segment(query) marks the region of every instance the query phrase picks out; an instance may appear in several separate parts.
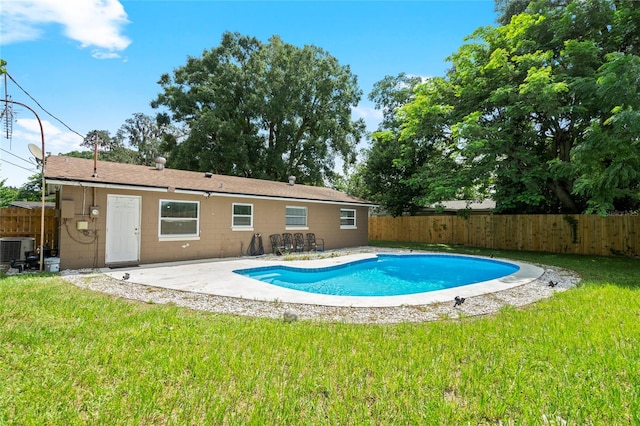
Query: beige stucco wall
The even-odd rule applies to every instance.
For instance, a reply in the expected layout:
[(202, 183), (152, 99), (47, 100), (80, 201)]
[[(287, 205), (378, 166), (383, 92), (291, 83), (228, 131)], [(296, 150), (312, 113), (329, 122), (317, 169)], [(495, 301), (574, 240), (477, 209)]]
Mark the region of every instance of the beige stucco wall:
[[(73, 200), (73, 218), (60, 218), (60, 247), (61, 269), (73, 269), (105, 266), (105, 255), (107, 204), (107, 195), (133, 195), (141, 198), (140, 263), (144, 264), (171, 261), (241, 256), (245, 255), (254, 233), (261, 233), (265, 252), (271, 253), (269, 234), (288, 232), (314, 232), (317, 237), (325, 239), (325, 249), (362, 246), (368, 244), (368, 208), (330, 204), (233, 197), (205, 197), (201, 195), (146, 191), (121, 190), (64, 186), (59, 193), (59, 200)], [(200, 236), (196, 239), (161, 241), (158, 234), (159, 201), (161, 200), (198, 201), (200, 205)], [(232, 203), (253, 204), (253, 230), (232, 230)], [(286, 230), (285, 225), (285, 206), (308, 207), (308, 230)], [(356, 209), (356, 229), (340, 229), (340, 212), (341, 208)], [(79, 220), (85, 220), (89, 223), (87, 231), (78, 231), (75, 224)], [(100, 207), (100, 214), (96, 217), (90, 217), (90, 206)]]

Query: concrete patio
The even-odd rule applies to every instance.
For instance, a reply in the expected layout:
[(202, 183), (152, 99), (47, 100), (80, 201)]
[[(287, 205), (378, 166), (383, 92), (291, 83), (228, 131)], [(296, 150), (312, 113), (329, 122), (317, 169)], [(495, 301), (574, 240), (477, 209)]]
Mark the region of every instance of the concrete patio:
[[(542, 276), (544, 269), (534, 265), (508, 260), (521, 268), (516, 273), (502, 278), (464, 286), (424, 293), (396, 296), (336, 296), (311, 293), (289, 289), (259, 281), (233, 272), (235, 270), (280, 265), (304, 268), (322, 268), (375, 257), (375, 252), (341, 253), (336, 252), (304, 257), (299, 260), (285, 260), (281, 257), (272, 256), (248, 257), (229, 259), (213, 259), (196, 261), (141, 265), (136, 267), (112, 269), (108, 268), (101, 269), (102, 273), (115, 279), (124, 280), (125, 274), (128, 282), (181, 291), (258, 301), (345, 307), (385, 307), (423, 305), (453, 301), (456, 296), (467, 298), (501, 291), (520, 286), (535, 280)], [(391, 253), (381, 249), (380, 253)]]

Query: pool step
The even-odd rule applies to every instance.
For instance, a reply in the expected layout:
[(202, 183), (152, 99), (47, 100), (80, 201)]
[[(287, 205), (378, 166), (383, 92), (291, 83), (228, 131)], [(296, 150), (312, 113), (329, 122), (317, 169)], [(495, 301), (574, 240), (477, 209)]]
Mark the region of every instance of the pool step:
[(281, 275), (278, 273), (264, 273), (266, 274), (252, 275), (251, 274), (251, 278), (252, 278), (263, 281), (267, 279), (279, 277)]

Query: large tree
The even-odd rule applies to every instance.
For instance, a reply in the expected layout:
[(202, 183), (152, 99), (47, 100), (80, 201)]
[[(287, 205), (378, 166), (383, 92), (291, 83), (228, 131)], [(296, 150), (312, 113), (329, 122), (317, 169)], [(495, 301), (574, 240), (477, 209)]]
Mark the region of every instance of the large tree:
[(133, 160), (135, 164), (146, 165), (153, 165), (157, 157), (165, 155), (173, 144), (180, 136), (180, 131), (169, 123), (165, 116), (159, 115), (155, 118), (142, 113), (135, 113), (132, 117), (127, 119), (117, 132), (115, 138), (123, 146), (127, 145), (135, 150), (134, 158)]
[(94, 157), (94, 151), (97, 147), (98, 160), (144, 165), (153, 165), (156, 158), (167, 154), (177, 143), (183, 137), (181, 129), (171, 125), (169, 119), (163, 114), (159, 114), (154, 118), (142, 113), (134, 113), (118, 130), (113, 137), (108, 130), (93, 130), (86, 135), (80, 146), (90, 149), (86, 151), (73, 151), (63, 154), (69, 156), (90, 159)]
[(29, 176), (28, 181), (20, 187), (17, 195), (16, 200), (25, 201), (40, 201), (42, 196), (42, 173), (38, 173), (33, 175)]
[(276, 35), (265, 44), (254, 38), (228, 32), (223, 34), (220, 46), (204, 52), (201, 58), (190, 57), (186, 65), (174, 70), (173, 77), (165, 73), (158, 82), (164, 90), (151, 105), (155, 107), (166, 107), (174, 121), (187, 124), (190, 134), (183, 142), (175, 144), (169, 158), (173, 167), (285, 181), (289, 175), (295, 175), (300, 183), (321, 184), (334, 175), (335, 157), (340, 157), (346, 166), (355, 162), (355, 147), (364, 133), (364, 122), (351, 120), (351, 109), (358, 104), (361, 94), (356, 78), (347, 66), (340, 65), (336, 59), (320, 48), (313, 46), (298, 47), (285, 43)]
[(42, 193), (41, 194), (42, 176), (40, 172), (29, 177), (27, 182), (18, 188), (6, 186), (5, 187), (6, 179), (0, 181), (0, 207), (8, 207), (13, 201), (40, 201)]
[(125, 145), (123, 140), (111, 136), (109, 131), (105, 130), (93, 130), (88, 133), (81, 144), (84, 148), (89, 148), (91, 151), (80, 152), (76, 151), (65, 154), (66, 155), (84, 158), (93, 158), (93, 151), (97, 148), (98, 154), (98, 158), (102, 160), (123, 163), (135, 164), (136, 153)]
[[(13, 187), (5, 186), (6, 179), (2, 179), (4, 180), (0, 180), (0, 207), (7, 207), (14, 201), (18, 198), (19, 190)], [(0, 63), (0, 72), (2, 71), (1, 68), (1, 60)]]
[(558, 1), (545, 0), (529, 4), (525, 12), (511, 16), (503, 26), (479, 28), (451, 58), (452, 66), (444, 78), (432, 79), (417, 88), (412, 99), (396, 111), (401, 130), (398, 140), (402, 152), (430, 148), (413, 173), (402, 180), (420, 188), (419, 202), (423, 205), (432, 204), (452, 195), (460, 198), (472, 195), (494, 197), (498, 211), (525, 213), (567, 212), (571, 213), (637, 209), (640, 203), (640, 143), (638, 130), (640, 119), (640, 3), (628, 0), (571, 1), (561, 7)]
[(396, 216), (406, 212), (413, 213), (420, 209), (420, 197), (423, 191), (414, 184), (413, 177), (422, 166), (427, 159), (417, 143), (404, 143), (402, 136), (402, 121), (397, 115), (397, 109), (413, 100), (416, 87), (423, 81), (420, 77), (410, 76), (402, 73), (397, 76), (388, 76), (375, 84), (369, 98), (383, 114), (383, 120), (380, 124), (378, 130), (371, 135), (372, 145), (365, 151), (366, 167), (360, 169), (353, 178), (358, 182), (365, 183), (367, 198), (380, 204), (390, 213)]

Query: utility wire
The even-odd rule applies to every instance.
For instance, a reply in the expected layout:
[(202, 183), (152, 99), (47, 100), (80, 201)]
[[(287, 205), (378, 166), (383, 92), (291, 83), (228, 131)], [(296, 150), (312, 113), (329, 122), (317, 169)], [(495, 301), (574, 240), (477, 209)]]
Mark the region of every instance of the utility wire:
[(60, 123), (70, 131), (83, 138), (85, 140), (86, 136), (81, 134), (68, 126), (67, 124), (44, 108), (35, 98), (22, 87), (20, 85), (7, 71), (6, 74), (13, 83), (19, 88), (33, 101), (46, 113), (51, 117)]
[(32, 165), (34, 165), (32, 162), (9, 151), (2, 148), (0, 148), (0, 151), (2, 151), (6, 153), (23, 161)]
[(30, 172), (37, 172), (37, 170), (27, 168), (16, 164), (6, 160), (7, 159), (3, 159), (2, 162), (5, 163), (10, 164), (14, 166)]

